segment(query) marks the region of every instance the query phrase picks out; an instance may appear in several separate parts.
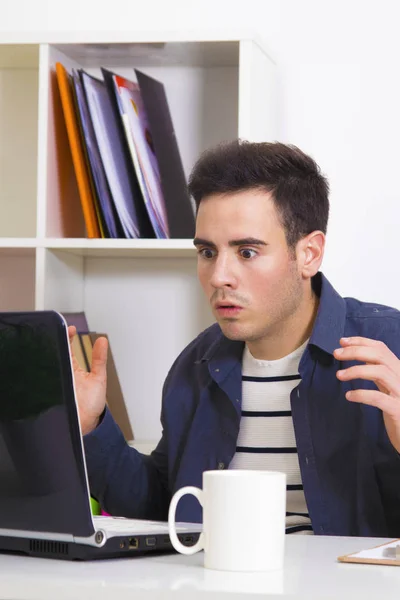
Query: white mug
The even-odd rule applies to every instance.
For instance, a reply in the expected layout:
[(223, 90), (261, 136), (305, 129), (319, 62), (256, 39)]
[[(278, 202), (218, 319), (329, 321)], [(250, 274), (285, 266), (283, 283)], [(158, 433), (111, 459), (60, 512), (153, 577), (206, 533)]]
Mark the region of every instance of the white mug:
[[(171, 543), (178, 552), (189, 555), (204, 549), (204, 566), (210, 569), (230, 571), (269, 571), (283, 568), (286, 506), (286, 474), (280, 472), (245, 470), (230, 470), (224, 471), (217, 470), (203, 472), (203, 490), (190, 486), (182, 488), (175, 493), (170, 503), (168, 520)], [(175, 525), (175, 515), (178, 502), (186, 494), (193, 494), (203, 507), (203, 530), (196, 544), (192, 546), (184, 546), (177, 537)]]

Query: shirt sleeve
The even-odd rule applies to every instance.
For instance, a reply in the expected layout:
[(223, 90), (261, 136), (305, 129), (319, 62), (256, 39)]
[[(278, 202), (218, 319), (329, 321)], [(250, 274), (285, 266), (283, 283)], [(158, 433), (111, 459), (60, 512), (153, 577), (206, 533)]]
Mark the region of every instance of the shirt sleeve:
[(127, 444), (122, 433), (107, 408), (101, 421), (97, 428), (83, 437), (90, 490), (91, 495), (97, 499), (102, 509), (114, 516), (158, 520), (167, 520), (170, 495), (168, 488), (168, 463), (165, 450), (166, 442), (163, 436), (154, 452), (149, 456), (142, 454)]

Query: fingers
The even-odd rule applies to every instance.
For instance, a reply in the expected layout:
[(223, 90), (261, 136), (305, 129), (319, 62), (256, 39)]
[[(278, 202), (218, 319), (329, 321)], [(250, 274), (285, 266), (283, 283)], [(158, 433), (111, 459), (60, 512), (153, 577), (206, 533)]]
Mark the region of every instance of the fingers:
[(340, 338), (340, 344), (344, 347), (357, 345), (358, 346), (378, 346), (383, 344), (383, 342), (369, 338), (358, 336), (352, 337), (344, 337)]
[(374, 382), (378, 389), (376, 390), (364, 389), (348, 390), (345, 395), (348, 401), (374, 406), (382, 411), (385, 427), (391, 442), (395, 449), (400, 453), (400, 361), (383, 342), (358, 336), (350, 338), (340, 338), (341, 348), (334, 350), (334, 357), (341, 361), (356, 361), (367, 364), (356, 365), (337, 371), (337, 378), (342, 381), (348, 381), (356, 379), (368, 380)]
[(72, 363), (73, 368), (75, 372), (80, 368), (77, 360), (74, 353), (73, 348), (73, 339), (76, 334), (76, 327), (74, 326), (69, 326), (68, 328), (69, 344)]
[(395, 371), (399, 371), (400, 362), (394, 353), (381, 341), (360, 337), (355, 337), (351, 338), (341, 338), (339, 343), (343, 346), (334, 350), (334, 357), (341, 361), (350, 361), (354, 360), (374, 364), (380, 364), (385, 365)]
[(400, 394), (399, 380), (395, 373), (388, 367), (384, 365), (357, 365), (346, 369), (337, 371), (337, 378), (343, 381), (347, 381), (355, 379), (361, 379), (375, 382), (381, 390), (385, 389), (389, 393), (399, 396)]
[[(99, 337), (93, 345), (92, 353), (91, 372), (96, 375), (102, 376), (106, 376), (106, 367), (108, 347), (108, 340), (104, 337)], [(73, 338), (77, 333), (76, 326), (68, 326), (68, 333), (70, 344), (70, 348), (72, 361), (74, 370), (76, 371), (80, 369), (79, 364), (73, 352)]]
[(400, 403), (397, 399), (390, 396), (377, 390), (362, 390), (354, 390), (346, 392), (346, 397), (349, 401), (377, 407), (386, 414), (396, 419), (400, 419)]
[(92, 358), (91, 371), (94, 375), (101, 376), (106, 376), (106, 368), (108, 348), (108, 342), (107, 338), (103, 337), (99, 337), (96, 341), (93, 346), (92, 353)]
[(76, 333), (76, 327), (74, 326), (68, 326), (68, 332), (69, 340), (72, 341), (72, 339)]
[(382, 344), (383, 345), (365, 346), (353, 346), (335, 349), (334, 354), (335, 358), (341, 361), (357, 361), (372, 364), (378, 364), (385, 365), (394, 370), (399, 370), (399, 360), (389, 349), (386, 345)]

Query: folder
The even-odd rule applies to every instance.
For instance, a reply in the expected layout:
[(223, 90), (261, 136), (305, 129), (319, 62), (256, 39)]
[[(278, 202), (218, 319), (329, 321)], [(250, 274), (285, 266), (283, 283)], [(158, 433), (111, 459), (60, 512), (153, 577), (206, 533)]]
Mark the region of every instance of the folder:
[(116, 125), (113, 111), (104, 82), (95, 78), (83, 71), (79, 71), (82, 80), (100, 154), (117, 213), (126, 238), (136, 238), (140, 237), (139, 229), (131, 177), (127, 168), (127, 162)]
[(76, 100), (77, 109), (80, 119), (83, 139), (90, 171), (92, 175), (93, 183), (98, 199), (101, 219), (103, 224), (104, 235), (108, 238), (119, 238), (123, 237), (123, 231), (117, 215), (115, 209), (110, 189), (107, 180), (100, 154), (83, 87), (79, 74), (72, 69), (72, 82)]
[(65, 121), (77, 183), (88, 237), (91, 238), (101, 238), (101, 232), (96, 211), (95, 199), (91, 185), (90, 177), (87, 166), (74, 104), (70, 81), (70, 77), (62, 63), (56, 62), (56, 73)]
[(186, 179), (165, 91), (164, 84), (136, 69), (135, 71), (148, 120), (161, 177), (161, 184), (167, 212), (170, 238), (194, 238), (195, 224), (194, 212), (188, 192)]
[(162, 191), (158, 164), (151, 139), (151, 134), (143, 102), (138, 84), (102, 68), (103, 75), (105, 80), (110, 79), (114, 89), (120, 116), (137, 177), (150, 221), (157, 238), (164, 239), (169, 237), (167, 215)]
[[(146, 210), (144, 200), (139, 184), (127, 142), (117, 103), (118, 101), (115, 91), (111, 73), (102, 68), (102, 73), (104, 80), (102, 83), (104, 92), (104, 96), (101, 104), (102, 108), (107, 106), (107, 127), (109, 131), (112, 144), (112, 153), (118, 153), (118, 164), (119, 178), (123, 177), (125, 182), (125, 195), (126, 203), (131, 203), (134, 209), (136, 225), (138, 232), (137, 237), (144, 238), (154, 238), (155, 234)], [(106, 101), (106, 96), (108, 99), (108, 104)]]
[(400, 539), (396, 539), (387, 543), (373, 547), (369, 549), (338, 557), (339, 562), (367, 564), (375, 564), (393, 566), (400, 566)]

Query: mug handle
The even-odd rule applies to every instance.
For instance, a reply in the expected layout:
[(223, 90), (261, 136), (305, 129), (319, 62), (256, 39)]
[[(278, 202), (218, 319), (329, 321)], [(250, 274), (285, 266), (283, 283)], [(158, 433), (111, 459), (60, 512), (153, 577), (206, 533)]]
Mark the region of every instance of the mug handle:
[(175, 523), (175, 519), (176, 509), (179, 501), (185, 494), (191, 494), (197, 498), (202, 507), (203, 505), (202, 498), (203, 494), (202, 490), (196, 487), (190, 486), (186, 486), (177, 491), (172, 498), (169, 509), (168, 520), (169, 533), (171, 542), (175, 550), (186, 555), (191, 555), (204, 549), (203, 533), (201, 533), (197, 542), (192, 546), (184, 546), (179, 540), (176, 532)]

